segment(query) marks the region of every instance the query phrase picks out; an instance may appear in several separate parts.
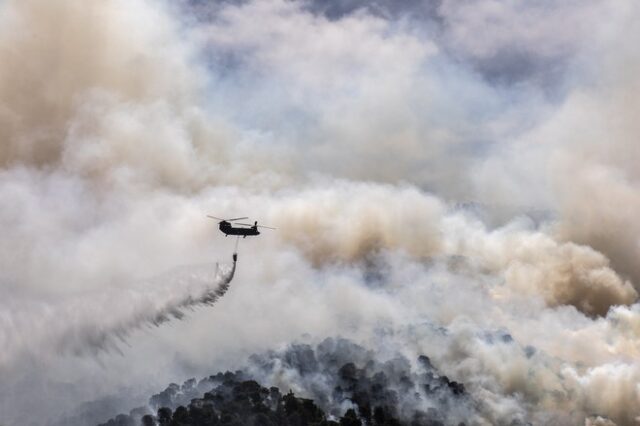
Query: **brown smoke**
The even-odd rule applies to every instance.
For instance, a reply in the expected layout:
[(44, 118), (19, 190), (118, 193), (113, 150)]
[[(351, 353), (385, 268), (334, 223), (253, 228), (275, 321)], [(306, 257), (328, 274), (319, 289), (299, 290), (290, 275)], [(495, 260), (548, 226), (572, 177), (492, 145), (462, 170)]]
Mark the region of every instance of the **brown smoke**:
[(3, 141), (0, 162), (4, 165), (19, 162), (38, 165), (53, 164), (61, 159), (70, 122), (91, 91), (103, 91), (124, 102), (153, 102), (161, 99), (179, 107), (189, 100), (195, 88), (186, 53), (174, 35), (175, 25), (160, 14), (151, 12), (143, 16), (131, 12), (130, 8), (140, 8), (140, 3), (129, 5), (122, 1), (94, 2), (89, 3), (78, 0), (55, 3), (37, 0), (3, 2), (0, 29), (0, 60), (3, 64), (0, 74), (0, 98), (2, 102), (0, 118), (0, 137)]
[(438, 199), (411, 188), (361, 184), (357, 185), (337, 182), (329, 189), (309, 190), (272, 202), (271, 220), (280, 226), (278, 236), (304, 252), (313, 264), (320, 267), (331, 263), (360, 262), (379, 252), (399, 250), (424, 261), (444, 256), (467, 258), (482, 270), (502, 277), (507, 285), (502, 291), (534, 297), (541, 296), (550, 306), (571, 305), (590, 315), (605, 315), (611, 306), (632, 304), (639, 296), (630, 283), (617, 274), (606, 257), (588, 246), (560, 242), (549, 235), (516, 222), (500, 229), (489, 231), (479, 220), (461, 212), (449, 211)]

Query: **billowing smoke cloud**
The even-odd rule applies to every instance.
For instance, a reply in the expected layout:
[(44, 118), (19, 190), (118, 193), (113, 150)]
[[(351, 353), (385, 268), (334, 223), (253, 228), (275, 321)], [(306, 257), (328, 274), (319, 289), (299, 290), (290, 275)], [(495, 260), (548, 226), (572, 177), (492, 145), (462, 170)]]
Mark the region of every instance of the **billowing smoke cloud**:
[(569, 242), (559, 242), (526, 220), (516, 221), (497, 229), (489, 230), (478, 220), (464, 211), (448, 211), (440, 201), (413, 188), (392, 187), (379, 185), (334, 183), (330, 189), (308, 190), (274, 204), (273, 220), (282, 227), (280, 237), (299, 247), (316, 266), (328, 262), (363, 261), (381, 251), (401, 250), (416, 258), (427, 259), (437, 256), (460, 257), (471, 260), (476, 269), (503, 277), (506, 287), (499, 292), (513, 292), (533, 297), (541, 295), (550, 306), (569, 304), (588, 314), (605, 315), (611, 305), (632, 304), (637, 298), (638, 294), (629, 281), (622, 279), (610, 266), (610, 262), (605, 256), (589, 247)]
[[(521, 203), (529, 194), (545, 194), (537, 202), (557, 210), (561, 220), (560, 233), (563, 239), (587, 244), (609, 256), (617, 270), (637, 283), (640, 275), (637, 269), (637, 231), (634, 217), (638, 207), (637, 192), (637, 171), (634, 165), (638, 157), (636, 142), (639, 131), (637, 120), (638, 103), (635, 97), (628, 94), (638, 92), (637, 71), (640, 65), (640, 58), (631, 40), (638, 34), (632, 21), (637, 12), (637, 5), (625, 4), (618, 8), (609, 8), (606, 14), (613, 25), (596, 29), (602, 37), (583, 48), (589, 55), (577, 63), (584, 69), (578, 83), (587, 80), (585, 84), (571, 91), (555, 109), (549, 119), (519, 137), (516, 143), (493, 158), (482, 168), (481, 176), (490, 175), (488, 181), (494, 183), (506, 174), (512, 174), (518, 182), (502, 186), (503, 192), (496, 193)], [(549, 171), (542, 178), (537, 168), (543, 162)], [(532, 192), (518, 194), (521, 185), (529, 186)], [(604, 62), (589, 62), (592, 56), (599, 56)], [(523, 163), (524, 158), (533, 159), (531, 166)]]
[[(231, 367), (245, 356), (305, 337), (314, 343), (341, 333), (381, 357), (392, 348), (410, 360), (426, 353), (447, 376), (466, 384), (489, 424), (515, 420), (540, 424), (635, 424), (638, 415), (638, 271), (637, 104), (639, 57), (634, 41), (640, 10), (632, 1), (522, 4), (510, 1), (327, 3), (309, 1), (253, 0), (244, 2), (82, 1), (6, 0), (0, 3), (0, 212), (0, 339), (7, 347), (0, 358), (0, 422), (47, 424), (70, 414), (81, 403), (120, 393), (134, 399), (152, 387), (219, 370), (212, 362)], [(241, 257), (252, 256), (238, 271), (238, 282), (213, 309), (196, 311), (189, 322), (176, 322), (148, 333), (131, 331), (223, 294), (211, 272), (185, 266), (179, 277), (162, 273), (175, 267), (228, 258), (233, 242), (217, 234), (205, 215), (249, 215), (279, 230), (240, 244)], [(113, 353), (114, 338), (130, 333), (127, 343)]]

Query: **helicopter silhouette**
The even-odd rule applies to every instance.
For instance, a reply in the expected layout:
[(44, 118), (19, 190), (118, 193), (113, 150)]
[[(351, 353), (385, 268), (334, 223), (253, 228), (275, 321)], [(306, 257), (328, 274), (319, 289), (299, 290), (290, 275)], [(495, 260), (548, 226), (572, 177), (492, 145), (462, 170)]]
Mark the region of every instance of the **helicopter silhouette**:
[[(231, 235), (242, 236), (244, 239), (248, 236), (254, 236), (261, 235), (257, 228), (262, 228), (271, 229), (275, 230), (276, 228), (266, 226), (258, 225), (257, 221), (252, 225), (244, 223), (231, 223), (240, 220), (248, 219), (248, 217), (233, 218), (229, 219), (224, 219), (209, 215), (207, 217), (218, 220), (219, 227), (220, 231), (224, 233), (225, 237)], [(241, 225), (238, 227), (234, 227), (234, 225)]]

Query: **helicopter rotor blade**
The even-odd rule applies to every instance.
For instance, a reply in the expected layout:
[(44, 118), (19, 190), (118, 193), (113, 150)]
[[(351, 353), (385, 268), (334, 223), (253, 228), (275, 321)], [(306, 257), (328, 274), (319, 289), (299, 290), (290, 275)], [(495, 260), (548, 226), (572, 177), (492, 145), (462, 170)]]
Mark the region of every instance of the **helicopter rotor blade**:
[[(235, 223), (235, 225), (241, 225), (251, 227), (255, 226), (255, 225), (244, 223)], [(257, 225), (257, 227), (262, 228), (272, 229), (274, 230), (278, 228), (268, 227), (270, 226)]]
[[(219, 221), (234, 222), (238, 220), (248, 219), (248, 217), (241, 217), (237, 218), (225, 219), (217, 217), (211, 215), (207, 215), (208, 218), (211, 218)], [(233, 224), (243, 226), (252, 227), (256, 226), (260, 228), (264, 228), (269, 229), (276, 230), (277, 228), (261, 225), (250, 224), (244, 223), (239, 223), (237, 222)]]
[(211, 215), (207, 215), (207, 217), (221, 221), (225, 221), (230, 222), (238, 220), (247, 219), (249, 218), (247, 217), (242, 217), (229, 219), (225, 219), (217, 217)]
[(227, 219), (225, 220), (232, 222), (230, 221), (235, 221), (239, 220), (248, 219), (248, 217), (240, 217), (238, 218)]

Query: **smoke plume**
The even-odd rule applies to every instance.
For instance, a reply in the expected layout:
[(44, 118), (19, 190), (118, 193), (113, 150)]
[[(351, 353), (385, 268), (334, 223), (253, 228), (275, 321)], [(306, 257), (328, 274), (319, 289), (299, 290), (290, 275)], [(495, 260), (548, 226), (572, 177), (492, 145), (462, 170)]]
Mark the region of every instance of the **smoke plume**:
[[(473, 406), (432, 407), (457, 419), (469, 416), (478, 424), (636, 424), (640, 417), (639, 356), (640, 309), (638, 148), (639, 6), (631, 0), (518, 3), (506, 0), (337, 2), (266, 0), (233, 1), (71, 0), (0, 0), (0, 243), (0, 424), (53, 424), (94, 406), (96, 424), (144, 403), (146, 396), (169, 383), (241, 366), (248, 357), (302, 340), (312, 346), (341, 335), (363, 348), (362, 363), (427, 355), (441, 374), (465, 385)], [(279, 229), (242, 241), (240, 268), (217, 272), (207, 264), (230, 256), (234, 241), (224, 239), (206, 214), (224, 217), (246, 216)], [(326, 398), (323, 376), (299, 377), (286, 369), (260, 379), (297, 387), (303, 398)], [(184, 320), (150, 328), (195, 307), (217, 301), (214, 309), (198, 309)]]

